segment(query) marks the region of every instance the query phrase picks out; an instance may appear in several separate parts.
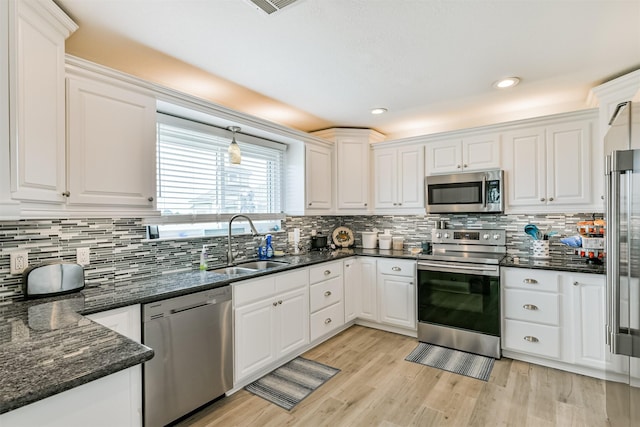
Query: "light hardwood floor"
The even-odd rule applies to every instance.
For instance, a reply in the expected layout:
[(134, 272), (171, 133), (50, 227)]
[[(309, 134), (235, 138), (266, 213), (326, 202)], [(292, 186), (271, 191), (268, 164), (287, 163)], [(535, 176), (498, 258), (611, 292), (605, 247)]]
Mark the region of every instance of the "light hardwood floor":
[(604, 404), (604, 386), (602, 381), (592, 378), (505, 358), (496, 361), (489, 381), (485, 382), (403, 360), (418, 345), (415, 339), (359, 326), (354, 326), (306, 353), (304, 357), (341, 369), (339, 373), (289, 412), (244, 390), (242, 390), (215, 403), (180, 423), (180, 427), (238, 426), (482, 426), (607, 426)]

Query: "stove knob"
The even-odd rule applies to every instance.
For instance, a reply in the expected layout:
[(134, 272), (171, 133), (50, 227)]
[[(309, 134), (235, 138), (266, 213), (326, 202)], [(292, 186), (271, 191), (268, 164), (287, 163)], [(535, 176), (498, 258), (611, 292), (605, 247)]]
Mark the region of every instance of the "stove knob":
[(442, 239), (442, 233), (438, 232), (436, 234), (436, 238), (440, 239), (441, 237)]
[(445, 233), (444, 236), (445, 239), (448, 239), (450, 237), (449, 233)]
[(498, 234), (494, 234), (493, 236), (494, 240), (498, 240), (502, 237)]
[(486, 240), (490, 239), (491, 236), (488, 234), (484, 234), (483, 237), (484, 240)]

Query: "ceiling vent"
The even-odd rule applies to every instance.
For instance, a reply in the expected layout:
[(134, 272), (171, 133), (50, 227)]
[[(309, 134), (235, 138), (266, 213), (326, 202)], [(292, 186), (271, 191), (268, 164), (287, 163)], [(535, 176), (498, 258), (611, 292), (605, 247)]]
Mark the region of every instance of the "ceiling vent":
[(257, 6), (262, 10), (268, 14), (271, 14), (278, 11), (291, 4), (299, 0), (248, 0)]

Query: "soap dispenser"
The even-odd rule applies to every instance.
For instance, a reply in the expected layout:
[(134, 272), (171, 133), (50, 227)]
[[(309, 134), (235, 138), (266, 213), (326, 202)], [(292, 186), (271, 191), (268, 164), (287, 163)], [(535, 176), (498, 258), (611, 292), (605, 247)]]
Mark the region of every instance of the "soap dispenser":
[(257, 251), (258, 253), (258, 257), (261, 261), (267, 258), (267, 244), (265, 238), (266, 237), (262, 237), (261, 242), (259, 246)]
[(199, 269), (202, 270), (207, 270), (208, 266), (207, 261), (207, 245), (203, 245), (202, 248), (200, 256), (200, 262)]

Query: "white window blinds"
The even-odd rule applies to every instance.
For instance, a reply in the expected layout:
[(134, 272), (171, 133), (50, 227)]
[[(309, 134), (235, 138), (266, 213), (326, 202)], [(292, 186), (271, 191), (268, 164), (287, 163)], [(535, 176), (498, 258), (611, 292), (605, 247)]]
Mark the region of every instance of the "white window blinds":
[(282, 213), (282, 200), (284, 157), (286, 145), (238, 133), (235, 138), (242, 152), (242, 161), (240, 165), (229, 164), (228, 147), (231, 141), (232, 133), (224, 129), (159, 113), (158, 117), (157, 142), (157, 151), (158, 209), (165, 215), (245, 213)]

